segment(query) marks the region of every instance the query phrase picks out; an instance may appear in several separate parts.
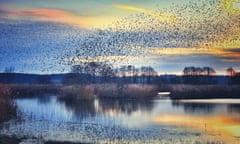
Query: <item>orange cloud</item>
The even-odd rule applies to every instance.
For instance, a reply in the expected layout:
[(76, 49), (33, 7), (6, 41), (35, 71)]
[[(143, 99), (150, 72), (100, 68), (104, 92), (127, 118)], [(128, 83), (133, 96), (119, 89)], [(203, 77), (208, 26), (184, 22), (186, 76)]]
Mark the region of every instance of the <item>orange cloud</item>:
[(222, 57), (224, 58), (225, 57), (229, 58), (229, 57), (233, 59), (240, 60), (240, 52), (239, 54), (240, 48), (210, 48), (206, 47), (204, 48), (162, 48), (156, 49), (146, 50), (146, 52), (154, 54), (165, 55), (194, 55), (192, 54), (199, 55), (210, 55)]
[(131, 6), (125, 5), (114, 5), (114, 7), (115, 7), (122, 10), (127, 10), (132, 11), (141, 12), (148, 15), (152, 16), (156, 18), (160, 21), (174, 22), (176, 21), (176, 17), (173, 15), (164, 13), (160, 13), (148, 10), (141, 8)]
[(83, 28), (90, 28), (94, 27), (111, 23), (113, 21), (111, 18), (95, 17), (86, 17), (75, 15), (71, 13), (62, 10), (54, 9), (27, 9), (29, 10), (15, 11), (9, 12), (10, 16), (17, 17), (23, 17), (32, 18), (37, 20), (46, 21), (57, 22), (69, 24), (79, 26)]

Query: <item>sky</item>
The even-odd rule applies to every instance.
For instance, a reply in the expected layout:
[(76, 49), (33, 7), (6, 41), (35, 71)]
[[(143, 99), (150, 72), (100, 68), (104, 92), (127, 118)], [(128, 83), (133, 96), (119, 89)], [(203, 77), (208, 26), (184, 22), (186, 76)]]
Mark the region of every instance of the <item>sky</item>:
[(43, 0), (39, 1), (31, 0), (0, 0), (0, 71), (2, 72), (7, 68), (14, 67), (15, 72), (32, 73), (58, 73), (69, 72), (71, 66), (85, 61), (108, 62), (112, 64), (116, 67), (123, 65), (133, 65), (137, 67), (144, 66), (152, 66), (157, 71), (162, 74), (181, 74), (185, 66), (191, 66), (202, 67), (207, 66), (212, 67), (216, 70), (218, 74), (225, 74), (225, 70), (229, 67), (233, 67), (240, 72), (240, 0), (148, 0), (67, 0)]

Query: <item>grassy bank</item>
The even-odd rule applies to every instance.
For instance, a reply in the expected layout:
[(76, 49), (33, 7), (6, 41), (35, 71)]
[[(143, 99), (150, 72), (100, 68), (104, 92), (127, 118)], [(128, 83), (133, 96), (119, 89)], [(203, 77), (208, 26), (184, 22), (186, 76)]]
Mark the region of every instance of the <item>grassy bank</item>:
[(16, 107), (12, 101), (10, 97), (11, 93), (11, 91), (9, 87), (4, 85), (0, 85), (0, 122), (6, 121), (16, 116)]
[(21, 97), (25, 97), (38, 96), (44, 94), (55, 94), (61, 97), (62, 98), (66, 98), (87, 99), (93, 99), (94, 97), (109, 98), (147, 98), (152, 97), (156, 95), (158, 91), (158, 89), (156, 85), (152, 85), (132, 84), (121, 84), (121, 85), (114, 83), (110, 84), (99, 84), (77, 85), (41, 85), (37, 84), (31, 85), (26, 84), (24, 85), (5, 85), (9, 90), (9, 95), (14, 98)]
[[(107, 84), (99, 84), (77, 85), (6, 85), (1, 85), (2, 89), (0, 89), (1, 93), (7, 93), (8, 96), (17, 97), (38, 96), (44, 94), (55, 94), (64, 99), (92, 99), (96, 97), (105, 98), (131, 98), (136, 99), (148, 98), (156, 96), (158, 91), (167, 91), (171, 92), (170, 98), (175, 99), (197, 99), (220, 98), (240, 98), (240, 85), (184, 85), (180, 84), (164, 85), (157, 86), (157, 85), (127, 84), (123, 84), (109, 83)], [(0, 94), (5, 95), (7, 94)], [(2, 87), (8, 87), (6, 88)]]
[(96, 95), (99, 97), (106, 98), (149, 98), (155, 96), (157, 93), (158, 92), (157, 87), (156, 85), (151, 85), (133, 84), (126, 84), (122, 85), (114, 84), (102, 84), (100, 85), (95, 85), (95, 87)]
[(24, 97), (33, 96), (41, 94), (58, 94), (62, 88), (62, 86), (60, 85), (44, 84), (33, 84), (35, 85), (29, 84), (15, 84), (11, 85), (6, 85), (10, 88), (11, 96), (16, 97)]
[(170, 97), (173, 99), (202, 99), (221, 98), (240, 98), (240, 85), (162, 85), (161, 87), (160, 85), (160, 90), (165, 91), (170, 91), (171, 93)]
[(156, 95), (157, 93), (157, 86), (151, 85), (128, 84), (124, 85), (112, 84), (93, 84), (91, 85), (82, 86), (76, 85), (68, 86), (64, 86), (61, 88), (60, 97), (63, 98), (68, 98), (87, 99), (91, 99), (95, 97), (104, 98), (128, 98), (139, 99), (152, 97)]
[(94, 88), (92, 85), (80, 86), (82, 85), (72, 85), (68, 86), (62, 86), (60, 89), (59, 94), (59, 98), (62, 99), (68, 100), (69, 98), (69, 100), (76, 99), (93, 99), (95, 97)]

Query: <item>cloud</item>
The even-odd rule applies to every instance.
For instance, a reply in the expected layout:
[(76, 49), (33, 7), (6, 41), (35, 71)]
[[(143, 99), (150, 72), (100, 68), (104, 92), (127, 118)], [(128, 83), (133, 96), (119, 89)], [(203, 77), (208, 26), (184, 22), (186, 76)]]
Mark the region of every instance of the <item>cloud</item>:
[(223, 61), (231, 61), (233, 62), (240, 61), (240, 48), (227, 48), (229, 49), (221, 48), (185, 48), (156, 48), (158, 49), (154, 49), (146, 50), (146, 52), (157, 55), (170, 55), (168, 56), (175, 55), (180, 55), (184, 56), (193, 55), (211, 55), (217, 57)]
[(141, 8), (132, 6), (124, 5), (114, 5), (114, 7), (115, 7), (122, 10), (127, 10), (131, 11), (140, 12), (154, 17), (160, 21), (175, 22), (177, 20), (175, 16), (170, 14), (165, 13), (161, 13), (149, 10), (148, 10)]
[(79, 16), (63, 10), (57, 9), (42, 9), (38, 8), (40, 9), (36, 9), (16, 10), (7, 10), (9, 11), (4, 10), (4, 14), (14, 18), (29, 19), (41, 21), (45, 21), (62, 23), (79, 26), (79, 27), (84, 28), (91, 28), (100, 25), (108, 24), (112, 22), (113, 20), (109, 18), (103, 17), (87, 17)]
[[(62, 51), (61, 59), (69, 58), (73, 59), (72, 63), (83, 61), (103, 61), (108, 60), (111, 62), (117, 60), (122, 60), (124, 56), (128, 62), (136, 60), (127, 58), (134, 56), (139, 59), (143, 59), (142, 55), (144, 51), (154, 55), (164, 55), (169, 56), (168, 59), (173, 59), (172, 55), (182, 55), (186, 56), (197, 55), (209, 55), (217, 57), (221, 60), (240, 60), (238, 52), (239, 45), (240, 23), (239, 15), (235, 13), (230, 13), (219, 7), (219, 3), (213, 3), (206, 2), (202, 4), (192, 4), (173, 7), (165, 11), (158, 10), (159, 12), (126, 5), (115, 5), (117, 9), (139, 12), (138, 14), (127, 17), (117, 21), (110, 25), (105, 29), (95, 29), (81, 37), (76, 37), (75, 30), (61, 33), (67, 36), (66, 40), (68, 43), (64, 46), (68, 47), (68, 51)], [(74, 13), (59, 9), (26, 9), (22, 10), (16, 9), (0, 9), (0, 13), (7, 15), (11, 18), (33, 20), (47, 22), (54, 22), (75, 25), (86, 28), (90, 28), (98, 24), (109, 23), (112, 19), (101, 17), (93, 17), (79, 16)], [(20, 47), (24, 43), (28, 48), (39, 47), (40, 44), (44, 48), (53, 44), (52, 49), (56, 49), (56, 47), (64, 47), (57, 41), (46, 41), (50, 44), (45, 44), (45, 39), (46, 35), (51, 38), (57, 36), (51, 34), (44, 34), (42, 39), (38, 38), (39, 31), (35, 33), (23, 35), (22, 32), (15, 39), (5, 43), (10, 49), (13, 42), (17, 41)], [(23, 30), (27, 29), (30, 31), (40, 27), (27, 25), (20, 28)], [(173, 17), (177, 17), (177, 21), (171, 24), (167, 21)], [(9, 31), (6, 31), (0, 39), (4, 40)], [(143, 63), (149, 63), (149, 61), (143, 61)], [(52, 25), (50, 29), (56, 28)], [(40, 42), (33, 41), (38, 39)], [(16, 33), (17, 27), (13, 34)], [(34, 34), (36, 35), (32, 40)], [(54, 34), (57, 32), (51, 32)]]
[(185, 55), (200, 54), (200, 55), (205, 54), (217, 54), (215, 53), (216, 51), (211, 50), (213, 49), (201, 48), (157, 48), (159, 49), (154, 49), (146, 50), (146, 52), (149, 52), (154, 54), (167, 55)]

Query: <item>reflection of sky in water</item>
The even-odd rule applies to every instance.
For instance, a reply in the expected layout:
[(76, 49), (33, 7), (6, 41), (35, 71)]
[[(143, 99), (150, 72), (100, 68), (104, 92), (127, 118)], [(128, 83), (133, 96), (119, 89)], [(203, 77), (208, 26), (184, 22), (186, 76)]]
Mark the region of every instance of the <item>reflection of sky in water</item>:
[(43, 102), (39, 99), (38, 98), (24, 99), (20, 99), (16, 100), (16, 103), (21, 112), (28, 117), (32, 117), (34, 119), (48, 120), (55, 121), (69, 121), (73, 116), (73, 115), (72, 111), (67, 109), (64, 104), (57, 103), (57, 99), (54, 97), (48, 97), (50, 98), (46, 101), (43, 101)]
[(139, 127), (148, 125), (152, 123), (153, 117), (170, 114), (173, 115), (191, 115), (193, 116), (198, 115), (202, 116), (223, 115), (229, 115), (239, 113), (237, 110), (231, 109), (227, 103), (228, 103), (238, 106), (237, 104), (238, 100), (183, 100), (174, 102), (170, 100), (154, 100), (148, 102), (153, 104), (149, 105), (150, 109), (147, 109), (141, 106), (141, 102), (134, 107), (129, 107), (132, 103), (128, 104), (129, 101), (125, 103), (126, 106), (122, 108), (115, 105), (104, 106), (105, 103), (107, 105), (113, 101), (108, 101), (104, 103), (98, 102), (102, 100), (95, 99), (95, 100), (86, 104), (90, 107), (85, 107), (80, 104), (74, 104), (70, 106), (66, 106), (64, 102), (59, 102), (54, 96), (50, 97), (42, 98), (20, 99), (16, 100), (17, 105), (20, 110), (26, 117), (31, 119), (42, 120), (70, 122), (82, 122), (101, 123), (107, 125), (113, 123), (122, 125), (126, 127)]
[[(16, 103), (20, 111), (24, 114), (23, 119), (26, 120), (15, 123), (10, 122), (10, 126), (6, 127), (1, 133), (8, 133), (20, 135), (41, 135), (47, 139), (69, 140), (70, 137), (72, 141), (96, 142), (113, 139), (131, 140), (140, 142), (144, 140), (156, 142), (172, 138), (177, 139), (191, 140), (195, 139), (206, 140), (210, 138), (214, 140), (218, 138), (231, 142), (234, 136), (238, 137), (240, 128), (240, 104), (234, 103), (235, 104), (218, 103), (217, 99), (215, 104), (212, 100), (198, 102), (193, 100), (184, 101), (156, 100), (140, 102), (129, 100), (122, 100), (116, 101), (110, 100), (98, 100), (72, 103), (68, 103), (64, 101), (60, 101), (53, 96), (51, 97), (33, 98), (17, 99)], [(230, 102), (235, 100), (225, 100)], [(211, 136), (207, 134), (211, 132)]]

